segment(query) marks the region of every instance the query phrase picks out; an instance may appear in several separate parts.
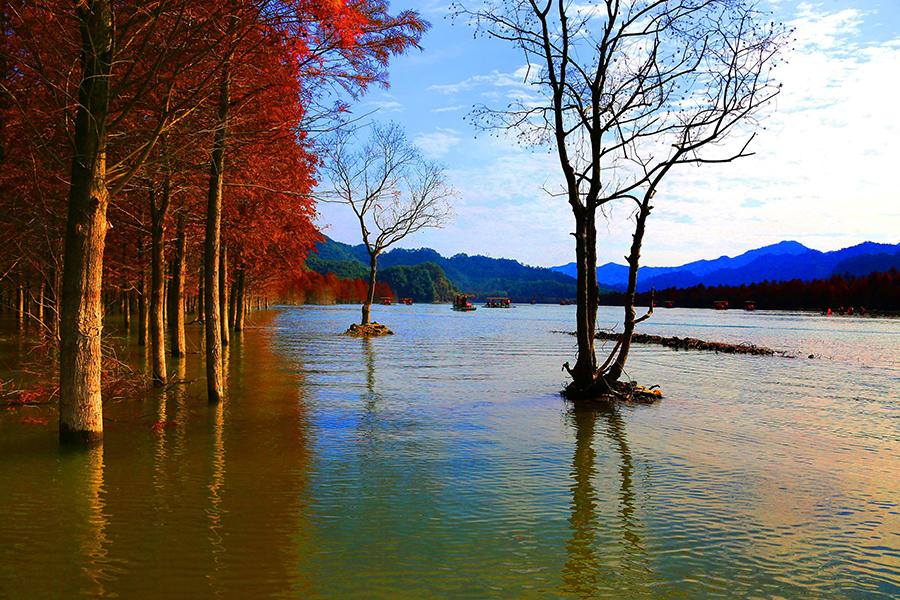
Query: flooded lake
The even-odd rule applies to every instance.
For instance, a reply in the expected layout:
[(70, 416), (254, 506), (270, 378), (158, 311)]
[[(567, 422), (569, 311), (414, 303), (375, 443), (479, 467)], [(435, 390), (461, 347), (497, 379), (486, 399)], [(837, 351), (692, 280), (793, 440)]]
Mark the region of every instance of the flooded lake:
[[(759, 344), (794, 353), (798, 358), (721, 355), (638, 345), (627, 368), (632, 379), (661, 386), (666, 396), (658, 405), (574, 411), (557, 395), (565, 380), (560, 364), (574, 358), (574, 338), (555, 332), (574, 328), (574, 306), (527, 306), (455, 314), (448, 306), (374, 306), (373, 317), (399, 334), (369, 341), (337, 335), (359, 316), (358, 307), (292, 307), (259, 313), (228, 350), (227, 402), (208, 407), (200, 354), (169, 362), (171, 377), (191, 382), (134, 398), (107, 399), (105, 444), (84, 453), (59, 450), (53, 406), (0, 411), (0, 597), (250, 597), (693, 598), (703, 597), (890, 598), (900, 593), (900, 319), (822, 317), (795, 313), (660, 309), (640, 332)], [(0, 340), (0, 380), (14, 376), (28, 347), (7, 323)], [(130, 344), (119, 358), (143, 369), (142, 349)], [(622, 310), (603, 307), (599, 326), (614, 326)], [(192, 327), (191, 348), (199, 349), (198, 329)]]

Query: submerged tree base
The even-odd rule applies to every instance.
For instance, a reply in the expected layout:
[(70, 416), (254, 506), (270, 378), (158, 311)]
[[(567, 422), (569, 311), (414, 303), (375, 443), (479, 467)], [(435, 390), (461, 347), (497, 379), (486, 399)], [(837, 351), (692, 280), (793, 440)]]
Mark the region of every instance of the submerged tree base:
[(376, 322), (372, 322), (364, 325), (353, 323), (343, 335), (358, 337), (377, 337), (381, 336), (394, 335), (394, 332), (384, 325)]
[(651, 404), (657, 402), (663, 397), (662, 392), (657, 386), (646, 387), (639, 385), (633, 381), (619, 381), (610, 383), (599, 377), (595, 382), (586, 388), (580, 387), (574, 382), (569, 383), (561, 393), (564, 398), (577, 404), (609, 404), (613, 403), (640, 404)]

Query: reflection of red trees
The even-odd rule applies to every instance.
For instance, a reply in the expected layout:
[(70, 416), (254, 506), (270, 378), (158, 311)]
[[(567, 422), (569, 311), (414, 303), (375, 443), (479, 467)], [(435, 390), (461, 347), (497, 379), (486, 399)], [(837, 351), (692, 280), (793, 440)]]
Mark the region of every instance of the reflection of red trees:
[[(677, 306), (710, 308), (715, 300), (728, 300), (732, 307), (739, 308), (747, 301), (754, 301), (758, 309), (774, 309), (821, 310), (829, 307), (833, 309), (852, 306), (883, 311), (900, 312), (900, 273), (896, 268), (886, 272), (874, 273), (867, 276), (855, 277), (836, 275), (828, 279), (808, 281), (796, 280), (773, 282), (766, 281), (759, 283), (737, 286), (708, 286), (700, 285), (684, 289), (673, 288), (657, 291), (655, 297), (658, 303), (672, 301)], [(603, 304), (620, 305), (625, 297), (620, 293), (609, 293), (602, 296)], [(638, 294), (639, 304), (648, 304), (650, 293)]]
[[(280, 297), (289, 302), (301, 304), (352, 304), (361, 303), (365, 300), (367, 293), (367, 282), (361, 279), (342, 279), (331, 273), (325, 275), (312, 271), (308, 271), (296, 275), (281, 284)], [(376, 282), (375, 299), (385, 297), (395, 298), (395, 294), (387, 283)]]

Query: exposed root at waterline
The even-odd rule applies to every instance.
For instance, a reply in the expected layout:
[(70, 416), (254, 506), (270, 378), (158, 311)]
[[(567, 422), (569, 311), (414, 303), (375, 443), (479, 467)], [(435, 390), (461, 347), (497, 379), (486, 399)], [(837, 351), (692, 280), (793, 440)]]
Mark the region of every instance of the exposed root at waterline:
[(599, 377), (595, 382), (586, 388), (581, 388), (573, 382), (569, 383), (561, 393), (564, 398), (576, 404), (584, 405), (597, 404), (607, 405), (616, 403), (633, 404), (652, 404), (662, 399), (663, 395), (661, 389), (656, 385), (648, 387), (642, 386), (633, 381), (619, 381), (610, 383)]

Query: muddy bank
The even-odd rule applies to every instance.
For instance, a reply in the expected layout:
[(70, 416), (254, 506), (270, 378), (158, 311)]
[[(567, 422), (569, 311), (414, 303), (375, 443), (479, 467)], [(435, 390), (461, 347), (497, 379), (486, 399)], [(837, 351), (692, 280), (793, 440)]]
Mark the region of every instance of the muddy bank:
[[(772, 349), (767, 347), (750, 344), (734, 344), (722, 342), (711, 342), (689, 337), (667, 337), (655, 335), (634, 333), (632, 337), (632, 343), (661, 345), (676, 350), (710, 351), (720, 353), (757, 355), (762, 356), (779, 356), (789, 358), (795, 357), (787, 352)], [(621, 338), (621, 334), (608, 331), (600, 331), (595, 334), (595, 339), (617, 341)], [(564, 333), (574, 336), (575, 332), (565, 332), (559, 331), (555, 333)]]

